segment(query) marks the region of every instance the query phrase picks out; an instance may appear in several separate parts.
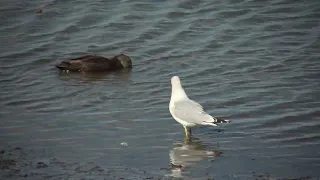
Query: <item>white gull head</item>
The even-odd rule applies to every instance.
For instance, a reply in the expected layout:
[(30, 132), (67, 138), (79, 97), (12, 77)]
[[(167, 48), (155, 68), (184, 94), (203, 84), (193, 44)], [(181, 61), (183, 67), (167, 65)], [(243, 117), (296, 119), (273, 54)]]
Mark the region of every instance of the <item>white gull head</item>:
[(177, 76), (173, 76), (171, 79), (172, 90), (171, 95), (171, 99), (170, 101), (174, 102), (185, 99), (189, 99), (184, 90), (181, 84), (180, 78)]

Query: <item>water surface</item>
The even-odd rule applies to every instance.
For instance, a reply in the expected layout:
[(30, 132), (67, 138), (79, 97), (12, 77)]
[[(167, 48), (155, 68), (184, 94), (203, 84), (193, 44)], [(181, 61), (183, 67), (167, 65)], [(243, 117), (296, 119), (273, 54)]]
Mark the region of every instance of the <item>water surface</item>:
[[(319, 52), (320, 42), (320, 2), (315, 0), (304, 1), (274, 0), (266, 2), (257, 0), (201, 1), (81, 1), (39, 1), (6, 1), (0, 3), (0, 82), (0, 147), (5, 150), (20, 147), (36, 160), (57, 158), (60, 162), (91, 163), (102, 168), (110, 168), (128, 178), (138, 172), (126, 174), (118, 169), (137, 168), (155, 177), (168, 178), (172, 176), (188, 179), (203, 179), (209, 177), (220, 179), (254, 179), (267, 172), (274, 179), (307, 177), (319, 179), (320, 157), (320, 102), (319, 98), (320, 72)], [(170, 79), (174, 75), (179, 75), (189, 97), (201, 103), (210, 114), (229, 118), (233, 123), (219, 127), (203, 127), (194, 130), (195, 141), (185, 145), (183, 127), (173, 120), (168, 111), (171, 90)], [(61, 60), (87, 54), (96, 54), (110, 57), (122, 52), (130, 56), (134, 64), (133, 71), (83, 75), (79, 73), (61, 74), (53, 65)], [(173, 154), (185, 146), (190, 159), (179, 161), (186, 166), (183, 172), (170, 171)], [(42, 167), (40, 175), (34, 174), (27, 177), (46, 177), (53, 174)], [(75, 177), (79, 176), (78, 165), (72, 171)], [(36, 9), (42, 9), (44, 13), (36, 14)], [(107, 176), (101, 173), (95, 179)], [(57, 166), (48, 161), (49, 167)], [(220, 152), (212, 155), (205, 152)], [(122, 146), (121, 142), (126, 142), (128, 146)], [(69, 177), (68, 173), (61, 178)]]

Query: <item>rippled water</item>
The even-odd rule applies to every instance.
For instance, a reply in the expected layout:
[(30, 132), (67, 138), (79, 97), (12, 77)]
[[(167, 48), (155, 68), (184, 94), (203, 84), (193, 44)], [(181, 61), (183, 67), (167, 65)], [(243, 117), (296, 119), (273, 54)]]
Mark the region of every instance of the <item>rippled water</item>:
[[(315, 0), (303, 1), (278, 0), (264, 1), (259, 0), (145, 1), (58, 1), (0, 1), (0, 88), (0, 147), (22, 147), (33, 151), (35, 156), (46, 156), (79, 163), (92, 162), (102, 167), (133, 167), (142, 169), (153, 175), (202, 179), (210, 176), (219, 179), (254, 179), (253, 173), (268, 173), (275, 178), (290, 178), (306, 176), (320, 177), (320, 92), (320, 1)], [(184, 144), (182, 126), (173, 120), (168, 111), (171, 90), (170, 79), (174, 74), (179, 75), (189, 97), (201, 103), (210, 114), (229, 118), (233, 122), (219, 128), (205, 127), (194, 129), (195, 142)], [(61, 74), (53, 65), (61, 60), (87, 54), (96, 54), (110, 57), (122, 52), (133, 58), (133, 71), (102, 74)], [(170, 170), (171, 161), (178, 161), (187, 168), (182, 172)], [(185, 147), (189, 160), (180, 154)], [(42, 9), (44, 13), (36, 14), (36, 9)], [(126, 142), (128, 146), (122, 146), (121, 142)]]

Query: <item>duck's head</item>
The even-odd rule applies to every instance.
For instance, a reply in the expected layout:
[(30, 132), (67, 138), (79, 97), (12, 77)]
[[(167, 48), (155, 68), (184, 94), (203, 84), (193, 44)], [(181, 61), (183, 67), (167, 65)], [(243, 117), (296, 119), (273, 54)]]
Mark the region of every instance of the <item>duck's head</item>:
[(127, 56), (123, 54), (120, 54), (116, 56), (113, 58), (117, 60), (122, 64), (123, 68), (132, 68), (132, 63), (131, 59)]

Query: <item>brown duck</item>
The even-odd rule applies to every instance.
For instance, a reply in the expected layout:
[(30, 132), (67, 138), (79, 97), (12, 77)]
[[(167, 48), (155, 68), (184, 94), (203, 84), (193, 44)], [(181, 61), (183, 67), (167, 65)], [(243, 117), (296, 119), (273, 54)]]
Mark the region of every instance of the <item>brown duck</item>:
[(59, 64), (55, 66), (61, 70), (70, 71), (95, 72), (98, 72), (113, 71), (121, 69), (130, 68), (132, 68), (132, 63), (131, 59), (127, 56), (123, 54), (120, 54), (110, 59), (100, 56), (92, 55), (88, 55), (63, 61)]

